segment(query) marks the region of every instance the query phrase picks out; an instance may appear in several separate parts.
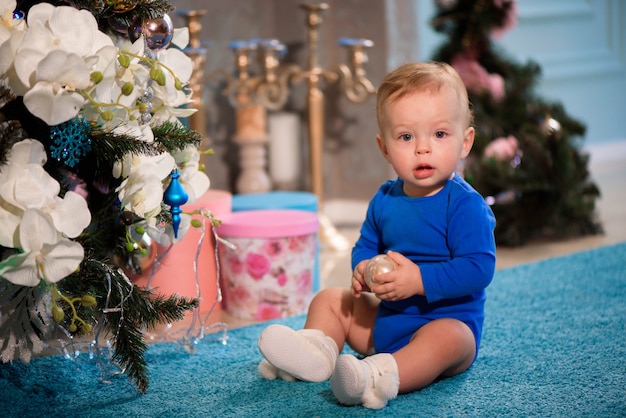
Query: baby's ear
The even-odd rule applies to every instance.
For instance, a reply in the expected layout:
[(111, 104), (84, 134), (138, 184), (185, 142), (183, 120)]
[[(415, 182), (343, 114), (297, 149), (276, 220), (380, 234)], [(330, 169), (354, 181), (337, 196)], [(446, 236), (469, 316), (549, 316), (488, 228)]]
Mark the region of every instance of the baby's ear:
[(376, 139), (377, 144), (380, 151), (384, 158), (389, 162), (388, 155), (388, 151), (383, 137), (382, 134), (377, 134)]
[(465, 130), (464, 135), (463, 142), (463, 146), (461, 154), (461, 159), (466, 158), (469, 154), (473, 145), (474, 141), (475, 134), (475, 130), (473, 127), (469, 127)]

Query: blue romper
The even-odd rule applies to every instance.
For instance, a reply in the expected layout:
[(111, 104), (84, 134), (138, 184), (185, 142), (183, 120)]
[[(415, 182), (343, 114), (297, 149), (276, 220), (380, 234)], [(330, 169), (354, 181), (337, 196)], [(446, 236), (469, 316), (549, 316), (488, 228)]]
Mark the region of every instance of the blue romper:
[(455, 318), (467, 324), (473, 333), (476, 341), (476, 354), (480, 344), (484, 315), (485, 289), (491, 282), (495, 269), (495, 241), (494, 237), (495, 219), (493, 213), (482, 197), (465, 180), (456, 173), (436, 195), (416, 198), (406, 196), (403, 191), (403, 181), (398, 179), (385, 182), (370, 201), (366, 218), (361, 228), (360, 235), (352, 251), (352, 269), (361, 261), (391, 250), (402, 254), (420, 267), (426, 296), (415, 296), (399, 301), (381, 301), (373, 329), (374, 349), (378, 352), (392, 353), (407, 345), (415, 332), (426, 323), (439, 318)]

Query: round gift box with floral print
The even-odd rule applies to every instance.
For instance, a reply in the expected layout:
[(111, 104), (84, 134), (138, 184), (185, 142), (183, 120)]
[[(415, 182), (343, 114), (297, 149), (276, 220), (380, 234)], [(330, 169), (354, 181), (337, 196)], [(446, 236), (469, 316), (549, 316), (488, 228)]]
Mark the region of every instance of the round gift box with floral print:
[(252, 210), (231, 213), (224, 217), (221, 224), (217, 229), (219, 236), (231, 244), (233, 248), (222, 244), (218, 246), (223, 296), (223, 308), (230, 314), (241, 319), (267, 320), (305, 313), (313, 294), (313, 274), (317, 244), (317, 234), (319, 223), (317, 213), (299, 210)]

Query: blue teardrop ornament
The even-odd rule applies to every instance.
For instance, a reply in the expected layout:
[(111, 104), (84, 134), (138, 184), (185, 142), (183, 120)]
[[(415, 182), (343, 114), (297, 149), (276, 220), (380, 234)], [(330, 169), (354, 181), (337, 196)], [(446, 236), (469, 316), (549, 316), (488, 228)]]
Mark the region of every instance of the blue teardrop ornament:
[(180, 214), (183, 212), (180, 206), (184, 205), (188, 200), (188, 195), (178, 180), (180, 176), (176, 167), (171, 174), (171, 181), (164, 193), (164, 203), (170, 206), (170, 212), (172, 216), (172, 224), (175, 238), (178, 238), (178, 230), (181, 220)]

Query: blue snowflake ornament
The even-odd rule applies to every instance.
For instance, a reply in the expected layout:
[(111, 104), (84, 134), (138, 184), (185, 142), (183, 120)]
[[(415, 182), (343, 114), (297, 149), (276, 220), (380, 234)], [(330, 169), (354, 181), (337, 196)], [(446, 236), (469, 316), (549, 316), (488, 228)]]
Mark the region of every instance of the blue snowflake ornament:
[(74, 167), (80, 160), (80, 158), (86, 155), (91, 151), (90, 126), (88, 121), (82, 118), (75, 118), (58, 125), (51, 127), (51, 138), (53, 142), (51, 146), (51, 155), (52, 157), (70, 167)]

